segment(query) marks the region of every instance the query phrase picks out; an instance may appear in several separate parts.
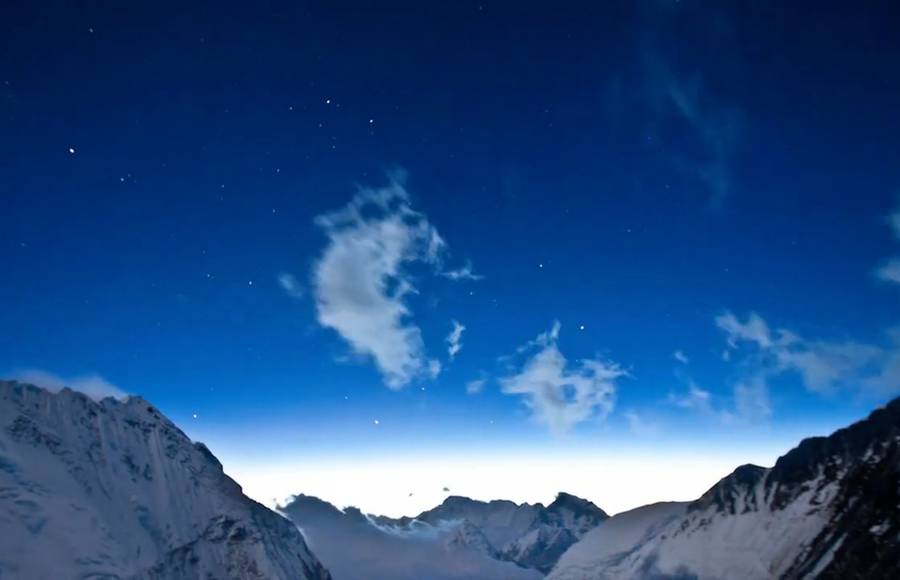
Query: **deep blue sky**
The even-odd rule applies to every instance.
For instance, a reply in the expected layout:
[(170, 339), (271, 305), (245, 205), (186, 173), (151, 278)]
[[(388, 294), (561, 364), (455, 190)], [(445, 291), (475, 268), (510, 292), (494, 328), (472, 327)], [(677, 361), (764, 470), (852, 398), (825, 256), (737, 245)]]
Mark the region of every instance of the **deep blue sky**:
[[(748, 433), (785, 443), (844, 424), (900, 391), (898, 348), (886, 333), (900, 322), (900, 288), (876, 273), (900, 248), (889, 221), (900, 193), (900, 10), (895, 3), (683, 2), (495, 3), (129, 3), (7, 2), (0, 12), (0, 373), (13, 377), (35, 368), (71, 380), (93, 374), (153, 401), (193, 435), (218, 443), (218, 454), (265, 447), (280, 456), (344, 446), (376, 450), (470, 443), (498, 449), (549, 445), (561, 438), (588, 442), (637, 439), (662, 448), (675, 441), (737, 441)], [(320, 324), (312, 275), (330, 240), (313, 218), (345, 207), (360, 187), (383, 187), (397, 167), (407, 171), (408, 202), (448, 243), (441, 268), (460, 268), (468, 260), (483, 279), (452, 282), (422, 260), (402, 264), (404, 275), (419, 291), (403, 298), (411, 314), (401, 324), (421, 330), (424, 357), (443, 363), (436, 380), (417, 375), (400, 389), (388, 389), (370, 355), (354, 356), (345, 336)], [(558, 348), (576, 374), (582, 358), (620, 365), (609, 403), (558, 430), (536, 421), (524, 395), (503, 393), (499, 379), (521, 376), (534, 352), (515, 351), (559, 320)], [(755, 311), (773, 334), (782, 327), (803, 337), (771, 344), (738, 338), (728, 357), (727, 312), (743, 326)], [(445, 349), (452, 318), (466, 325), (460, 353), (451, 362)], [(296, 277), (304, 296), (290, 297), (277, 281), (284, 272)], [(740, 403), (740, 385), (751, 385), (753, 403)], [(467, 382), (485, 379), (481, 393), (467, 394)]]

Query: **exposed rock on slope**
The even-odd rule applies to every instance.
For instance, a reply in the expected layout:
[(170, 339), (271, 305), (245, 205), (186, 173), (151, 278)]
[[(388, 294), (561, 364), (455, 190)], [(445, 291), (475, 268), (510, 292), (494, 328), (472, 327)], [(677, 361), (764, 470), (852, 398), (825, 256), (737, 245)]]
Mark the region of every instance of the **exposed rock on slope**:
[(480, 529), (468, 522), (454, 522), (448, 525), (434, 525), (416, 520), (407, 520), (402, 524), (396, 524), (386, 517), (378, 523), (353, 508), (341, 510), (317, 498), (299, 495), (280, 510), (303, 530), (311, 546), (333, 573), (336, 580), (539, 580), (544, 574), (493, 558), (493, 550)]
[(649, 506), (613, 517), (596, 528), (564, 554), (548, 578), (554, 580), (640, 578), (752, 579), (777, 578), (900, 578), (900, 400), (895, 400), (863, 420), (830, 436), (807, 439), (780, 459), (772, 469), (749, 465), (737, 468), (695, 502)]
[(54, 393), (18, 382), (0, 381), (0, 538), (0, 578), (118, 578), (184, 580), (202, 578), (233, 579), (330, 579), (330, 575), (308, 548), (302, 536), (290, 522), (243, 495), (240, 486), (223, 473), (221, 465), (203, 444), (195, 443), (143, 399), (133, 397), (124, 402), (109, 398), (99, 402), (67, 389)]
[[(281, 510), (303, 529), (314, 548), (339, 580), (352, 578), (351, 570), (378, 570), (379, 578), (407, 578), (409, 569), (417, 569), (418, 577), (471, 579), (535, 577), (550, 570), (561, 554), (588, 531), (608, 517), (600, 508), (587, 501), (561, 492), (555, 501), (546, 507), (540, 504), (519, 504), (503, 500), (484, 502), (457, 496), (448, 497), (442, 504), (415, 517), (394, 519), (380, 516), (364, 516), (355, 508), (340, 510), (316, 498), (300, 495)], [(386, 571), (383, 554), (393, 553), (391, 569)], [(393, 569), (398, 561), (407, 561), (408, 568), (404, 572)], [(369, 553), (376, 556), (371, 563), (350, 562), (355, 559), (365, 559)], [(445, 560), (449, 557), (452, 562), (448, 568)]]

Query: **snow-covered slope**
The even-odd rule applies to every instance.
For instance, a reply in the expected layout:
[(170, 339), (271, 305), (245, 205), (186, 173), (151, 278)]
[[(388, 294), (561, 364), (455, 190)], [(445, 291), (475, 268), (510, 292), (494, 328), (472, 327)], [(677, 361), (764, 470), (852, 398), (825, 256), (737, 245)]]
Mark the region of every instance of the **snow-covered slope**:
[(97, 402), (68, 389), (56, 393), (15, 382), (0, 382), (0, 578), (65, 580), (71, 578), (98, 579), (329, 579), (329, 575), (290, 522), (243, 495), (240, 486), (224, 474), (221, 465), (203, 444), (195, 443), (143, 399), (133, 397), (122, 403), (110, 398)]
[(608, 517), (606, 513), (591, 502), (566, 493), (560, 492), (554, 502), (545, 508), (540, 504), (533, 506), (538, 508), (534, 519), (523, 534), (504, 545), (499, 553), (501, 557), (547, 573), (567, 549)]
[(339, 580), (354, 578), (353, 572), (365, 568), (369, 577), (378, 569), (378, 578), (502, 578), (539, 577), (548, 571), (566, 549), (608, 516), (591, 502), (561, 492), (555, 501), (545, 508), (542, 504), (519, 504), (502, 500), (483, 502), (456, 496), (449, 497), (442, 504), (415, 517), (394, 519), (380, 516), (363, 515), (355, 508), (340, 510), (317, 498), (298, 496), (280, 510), (303, 529), (313, 548)]
[(302, 529), (312, 548), (338, 580), (539, 580), (544, 574), (493, 558), (493, 549), (480, 529), (468, 522), (439, 525), (408, 519), (403, 522), (392, 523), (385, 517), (380, 524), (354, 508), (338, 509), (328, 503), (313, 497), (299, 495), (280, 510)]
[(506, 500), (498, 500), (483, 502), (460, 496), (450, 496), (440, 505), (417, 516), (417, 520), (434, 525), (439, 525), (445, 522), (468, 521), (479, 529), (493, 546), (499, 549), (528, 532), (543, 508), (540, 504), (519, 504)]
[(563, 555), (547, 579), (554, 580), (665, 578), (727, 579), (810, 578), (900, 578), (900, 422), (900, 400), (896, 400), (864, 420), (830, 436), (808, 439), (783, 457), (770, 469), (749, 465), (739, 467), (696, 501), (686, 504), (658, 504), (618, 515), (599, 525)]

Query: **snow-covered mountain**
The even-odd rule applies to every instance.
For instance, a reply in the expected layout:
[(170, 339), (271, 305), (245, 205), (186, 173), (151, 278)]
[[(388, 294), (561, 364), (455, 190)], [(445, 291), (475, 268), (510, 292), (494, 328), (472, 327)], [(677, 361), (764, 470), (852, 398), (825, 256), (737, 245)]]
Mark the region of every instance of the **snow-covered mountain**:
[(749, 465), (739, 467), (694, 502), (650, 505), (617, 515), (602, 523), (566, 552), (549, 575), (548, 580), (669, 578), (674, 579), (795, 579), (900, 578), (900, 398), (871, 414), (868, 418), (828, 436), (807, 439), (776, 462), (772, 469)]
[[(390, 567), (377, 578), (421, 577), (434, 578), (525, 578), (538, 577), (550, 570), (561, 554), (586, 533), (609, 516), (591, 502), (561, 492), (555, 501), (546, 507), (541, 504), (519, 504), (503, 500), (484, 502), (457, 496), (448, 497), (442, 504), (415, 517), (394, 519), (380, 516), (366, 516), (354, 508), (339, 510), (327, 502), (307, 496), (297, 496), (281, 510), (303, 530), (316, 553), (320, 555), (337, 580), (351, 580), (355, 571), (365, 569), (372, 579), (372, 569), (384, 567), (384, 554), (392, 554)], [(410, 576), (394, 567), (402, 560), (407, 560), (407, 569), (416, 571)], [(363, 561), (370, 553), (375, 557), (373, 562)], [(446, 561), (448, 557), (452, 562), (449, 575)]]
[(330, 579), (330, 575), (308, 548), (301, 534), (289, 521), (243, 495), (240, 486), (223, 473), (222, 466), (203, 444), (193, 442), (150, 404), (136, 396), (121, 402), (110, 398), (98, 402), (68, 389), (55, 393), (13, 381), (0, 382), (0, 579), (157, 579), (161, 580), (216, 579)]
[(411, 519), (395, 523), (384, 517), (384, 523), (379, 523), (354, 508), (339, 509), (317, 498), (301, 495), (279, 510), (300, 527), (315, 552), (334, 575), (335, 580), (480, 580), (485, 579), (508, 580), (538, 580), (544, 576), (539, 571), (523, 568), (511, 562), (496, 560), (493, 550), (480, 529), (466, 522), (455, 521), (442, 526)]
[(482, 502), (463, 497), (451, 496), (439, 506), (417, 516), (417, 520), (437, 525), (441, 523), (457, 521), (471, 523), (482, 532), (499, 558), (515, 562), (525, 567), (534, 568), (544, 572), (549, 571), (564, 552), (586, 533), (608, 517), (606, 513), (589, 501), (564, 493), (559, 493), (555, 501), (545, 508), (542, 504), (518, 504), (505, 500)]
[(807, 439), (768, 468), (749, 465), (739, 467), (695, 501), (652, 504), (610, 518), (591, 502), (561, 492), (549, 506), (498, 501), (485, 502), (454, 496), (416, 517), (396, 519), (367, 515), (354, 508), (339, 509), (314, 497), (298, 496), (281, 510), (293, 523), (246, 497), (205, 446), (195, 443), (142, 398), (94, 400), (67, 389), (55, 393), (13, 381), (0, 381), (0, 578), (169, 579), (331, 579), (319, 557), (338, 580), (537, 580), (549, 571), (548, 580), (637, 579), (900, 578), (900, 398), (871, 414), (868, 418), (828, 436)]

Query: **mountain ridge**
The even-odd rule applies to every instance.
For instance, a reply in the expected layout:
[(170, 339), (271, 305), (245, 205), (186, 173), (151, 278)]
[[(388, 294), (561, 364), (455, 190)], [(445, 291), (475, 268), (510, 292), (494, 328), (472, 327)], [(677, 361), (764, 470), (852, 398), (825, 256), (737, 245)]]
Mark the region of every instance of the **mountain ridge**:
[(244, 495), (239, 484), (222, 472), (222, 465), (203, 444), (195, 443), (147, 401), (139, 397), (95, 400), (68, 388), (53, 392), (15, 381), (0, 381), (0, 520), (0, 534), (4, 539), (0, 554), (0, 577), (33, 578), (71, 578), (189, 579), (204, 576), (235, 579), (292, 578), (327, 580), (332, 577), (308, 548), (301, 534), (285, 519)]
[(0, 536), (0, 577), (65, 577), (187, 580), (204, 576), (240, 579), (301, 578), (320, 580), (353, 580), (363, 576), (372, 580), (463, 580), (501, 578), (513, 580), (575, 580), (631, 578), (694, 579), (742, 578), (825, 579), (900, 577), (900, 398), (829, 436), (806, 438), (769, 467), (741, 464), (693, 501), (650, 504), (611, 517), (590, 501), (562, 491), (548, 505), (497, 500), (483, 501), (455, 495), (414, 517), (390, 518), (365, 514), (353, 506), (341, 509), (312, 496), (298, 495), (275, 513), (244, 495), (239, 484), (225, 474), (221, 463), (202, 442), (194, 442), (143, 397), (93, 399), (67, 388), (54, 393), (22, 382), (0, 380)]
[(671, 504), (662, 509), (651, 505), (614, 516), (587, 534), (560, 558), (547, 580), (579, 580), (645, 577), (662, 578), (817, 578), (824, 579), (900, 577), (900, 399), (895, 399), (864, 418), (827, 436), (804, 439), (769, 468), (748, 464), (737, 467), (694, 501)]
[[(362, 513), (357, 508), (347, 507), (342, 510), (316, 497), (299, 494), (279, 510), (306, 531), (312, 542), (316, 541), (316, 526), (321, 528), (353, 523), (370, 527), (398, 537), (440, 537), (444, 545), (452, 549), (472, 551), (501, 562), (510, 562), (522, 568), (547, 573), (561, 554), (592, 528), (609, 516), (592, 502), (561, 491), (552, 503), (545, 506), (540, 503), (518, 503), (503, 499), (484, 501), (456, 495), (447, 496), (440, 504), (413, 517), (392, 518)], [(341, 566), (337, 563), (329, 567)]]

